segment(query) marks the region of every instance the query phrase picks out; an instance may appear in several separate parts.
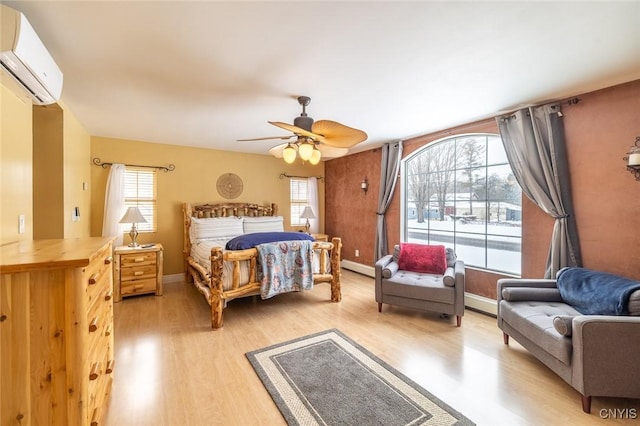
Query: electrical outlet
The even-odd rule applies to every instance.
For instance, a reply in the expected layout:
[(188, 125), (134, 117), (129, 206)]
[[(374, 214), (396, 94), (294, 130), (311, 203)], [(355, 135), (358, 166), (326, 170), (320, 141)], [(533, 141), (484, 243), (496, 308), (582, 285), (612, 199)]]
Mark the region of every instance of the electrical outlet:
[(25, 216), (26, 215), (22, 214), (20, 215), (19, 216), (19, 227), (18, 231), (20, 235), (21, 234), (25, 233)]
[(359, 257), (359, 251), (357, 248), (355, 251), (355, 257)]

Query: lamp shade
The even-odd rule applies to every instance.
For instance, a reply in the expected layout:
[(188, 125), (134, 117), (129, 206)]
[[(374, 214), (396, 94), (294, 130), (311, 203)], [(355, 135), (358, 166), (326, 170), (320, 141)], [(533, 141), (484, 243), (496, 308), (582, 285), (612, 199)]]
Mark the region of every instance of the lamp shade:
[(290, 164), (294, 162), (296, 157), (296, 151), (291, 144), (288, 144), (284, 149), (282, 153), (283, 158), (285, 162)]
[(314, 215), (313, 209), (309, 206), (305, 206), (300, 216), (300, 218), (307, 219), (311, 219), (316, 218), (315, 213)]
[(307, 141), (299, 145), (298, 149), (298, 153), (300, 157), (303, 161), (308, 161), (311, 157), (313, 153), (314, 149), (314, 145), (311, 143)]
[(315, 146), (311, 156), (309, 160), (310, 164), (315, 165), (317, 165), (318, 164), (320, 160), (322, 155), (320, 151)]
[(120, 223), (146, 223), (146, 220), (140, 211), (138, 207), (129, 207), (120, 221)]

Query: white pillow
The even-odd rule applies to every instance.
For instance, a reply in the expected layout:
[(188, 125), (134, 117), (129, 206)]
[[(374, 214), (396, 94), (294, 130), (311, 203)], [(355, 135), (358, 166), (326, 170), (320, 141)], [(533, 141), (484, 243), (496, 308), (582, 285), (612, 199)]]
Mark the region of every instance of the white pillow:
[(244, 217), (244, 233), (269, 232), (284, 232), (284, 220), (283, 216), (263, 216), (261, 217)]
[(233, 217), (217, 217), (215, 218), (192, 218), (191, 220), (190, 235), (192, 243), (216, 239), (229, 239), (241, 235), (243, 232), (243, 218)]

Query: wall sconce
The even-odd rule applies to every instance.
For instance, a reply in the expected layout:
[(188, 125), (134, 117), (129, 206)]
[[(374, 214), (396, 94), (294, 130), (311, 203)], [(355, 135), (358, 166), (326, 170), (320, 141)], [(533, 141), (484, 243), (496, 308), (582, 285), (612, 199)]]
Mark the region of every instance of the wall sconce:
[(626, 157), (622, 157), (627, 163), (627, 169), (634, 175), (636, 180), (640, 181), (640, 136), (636, 136), (635, 145), (631, 147), (630, 151), (628, 152)]
[(368, 190), (368, 180), (366, 176), (365, 177), (361, 182), (360, 185), (360, 189), (366, 194)]

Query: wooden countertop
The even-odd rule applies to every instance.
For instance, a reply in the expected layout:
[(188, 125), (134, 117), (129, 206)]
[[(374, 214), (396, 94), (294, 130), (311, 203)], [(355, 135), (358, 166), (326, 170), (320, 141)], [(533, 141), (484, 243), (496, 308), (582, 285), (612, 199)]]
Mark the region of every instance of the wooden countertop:
[(21, 272), (39, 269), (54, 268), (80, 267), (88, 265), (93, 259), (99, 250), (114, 239), (114, 237), (89, 237), (87, 238), (77, 238), (19, 241), (0, 246), (0, 273), (10, 273)]

